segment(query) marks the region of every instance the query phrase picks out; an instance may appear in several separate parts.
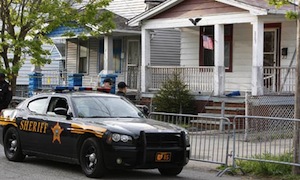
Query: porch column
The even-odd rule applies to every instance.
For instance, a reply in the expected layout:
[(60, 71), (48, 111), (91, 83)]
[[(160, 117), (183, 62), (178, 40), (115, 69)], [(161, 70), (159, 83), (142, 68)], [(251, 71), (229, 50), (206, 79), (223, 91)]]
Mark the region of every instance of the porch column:
[(151, 30), (142, 28), (141, 37), (141, 75), (141, 92), (146, 92), (151, 83), (151, 75), (148, 71), (146, 66), (150, 65), (150, 38), (150, 31)]
[(103, 74), (108, 74), (112, 72), (109, 72), (113, 70), (113, 40), (112, 36), (106, 36), (108, 35), (104, 36), (104, 61)]
[(214, 44), (214, 57), (215, 55), (214, 62), (214, 96), (219, 96), (224, 94), (225, 88), (225, 76), (224, 57), (224, 25), (222, 24), (218, 24), (214, 25), (214, 39), (215, 37)]
[(252, 91), (252, 95), (263, 95), (263, 53), (264, 45), (263, 47), (264, 41), (264, 23), (260, 20), (257, 17), (256, 21), (254, 21), (252, 25), (253, 27), (253, 45), (252, 50), (253, 48), (252, 68), (252, 81), (251, 85)]

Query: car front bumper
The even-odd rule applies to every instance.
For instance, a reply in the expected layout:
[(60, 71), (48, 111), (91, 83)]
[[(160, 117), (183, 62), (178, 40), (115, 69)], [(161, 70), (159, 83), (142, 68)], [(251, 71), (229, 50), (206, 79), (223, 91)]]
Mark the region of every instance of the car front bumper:
[[(136, 146), (106, 146), (104, 149), (104, 160), (106, 167), (110, 169), (121, 168), (149, 169), (164, 167), (181, 167), (185, 166), (188, 162), (190, 157), (190, 149), (186, 142), (185, 132), (178, 133), (176, 136), (178, 142), (174, 143), (174, 139), (172, 139), (172, 144), (165, 139), (161, 141), (162, 137), (158, 137), (158, 134), (153, 134), (149, 135), (142, 131), (140, 135), (139, 142)], [(154, 144), (151, 136), (158, 138)], [(163, 156), (167, 155), (168, 157), (164, 159)], [(174, 137), (174, 134), (169, 135)], [(163, 135), (164, 137), (167, 135)]]

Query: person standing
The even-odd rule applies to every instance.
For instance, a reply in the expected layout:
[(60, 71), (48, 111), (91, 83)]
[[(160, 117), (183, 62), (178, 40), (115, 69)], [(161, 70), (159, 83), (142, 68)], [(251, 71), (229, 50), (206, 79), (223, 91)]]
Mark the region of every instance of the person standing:
[(110, 78), (105, 78), (107, 79), (104, 79), (103, 83), (103, 87), (109, 89), (111, 89), (113, 82)]
[(120, 96), (124, 96), (125, 97), (126, 96), (127, 88), (128, 87), (126, 83), (124, 82), (119, 82), (118, 85), (118, 90), (116, 94)]
[(0, 111), (8, 107), (9, 104), (12, 99), (12, 95), (11, 88), (8, 82), (5, 81), (5, 75), (4, 73), (0, 73)]

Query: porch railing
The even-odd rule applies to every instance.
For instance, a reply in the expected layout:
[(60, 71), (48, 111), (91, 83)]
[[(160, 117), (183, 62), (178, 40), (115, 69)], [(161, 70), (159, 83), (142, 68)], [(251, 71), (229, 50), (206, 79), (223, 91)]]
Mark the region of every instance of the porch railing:
[(294, 67), (264, 67), (264, 94), (273, 93), (294, 93), (295, 91), (295, 84), (296, 72), (296, 68)]
[(207, 67), (203, 66), (199, 67), (175, 66), (148, 66), (148, 71), (150, 76), (149, 89), (150, 90), (157, 90), (161, 88), (163, 83), (165, 82), (173, 76), (173, 73), (179, 73), (182, 80), (186, 83), (189, 90), (199, 93), (200, 92), (212, 92), (213, 90), (213, 85), (214, 79), (213, 81), (214, 73), (214, 67), (211, 66)]

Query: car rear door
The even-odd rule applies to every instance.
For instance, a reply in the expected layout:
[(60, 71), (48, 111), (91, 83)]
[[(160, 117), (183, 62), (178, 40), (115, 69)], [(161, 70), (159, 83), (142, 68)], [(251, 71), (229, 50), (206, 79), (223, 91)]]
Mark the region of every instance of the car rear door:
[(47, 131), (48, 125), (48, 124), (45, 120), (45, 110), (47, 106), (48, 98), (47, 96), (41, 96), (38, 98), (34, 99), (28, 103), (24, 110), (18, 117), (17, 115), (17, 120), (18, 128), (20, 133), (20, 137), (21, 143), (23, 150), (32, 151), (40, 151), (44, 148), (41, 142)]

